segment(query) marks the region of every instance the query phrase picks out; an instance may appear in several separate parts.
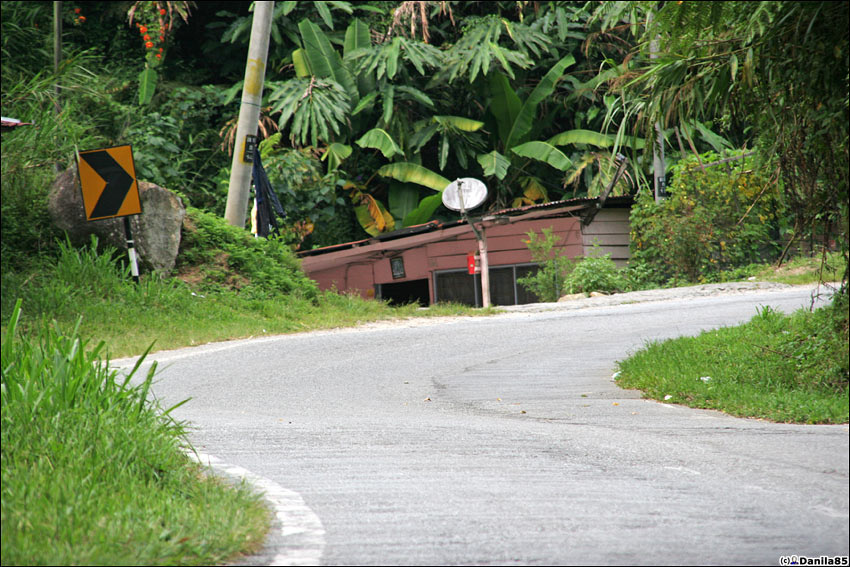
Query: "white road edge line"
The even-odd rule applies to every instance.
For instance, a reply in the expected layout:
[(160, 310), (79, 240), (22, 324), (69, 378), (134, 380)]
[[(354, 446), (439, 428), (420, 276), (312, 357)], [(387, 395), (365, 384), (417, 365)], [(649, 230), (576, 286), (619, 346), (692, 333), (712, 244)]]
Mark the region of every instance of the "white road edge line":
[(273, 481), (255, 474), (241, 467), (227, 464), (214, 456), (198, 453), (186, 453), (194, 460), (233, 477), (243, 478), (263, 493), (267, 501), (271, 504), (279, 526), (280, 543), (269, 565), (274, 566), (309, 566), (320, 565), (325, 543), (325, 530), (320, 519), (307, 505), (298, 493), (284, 488)]

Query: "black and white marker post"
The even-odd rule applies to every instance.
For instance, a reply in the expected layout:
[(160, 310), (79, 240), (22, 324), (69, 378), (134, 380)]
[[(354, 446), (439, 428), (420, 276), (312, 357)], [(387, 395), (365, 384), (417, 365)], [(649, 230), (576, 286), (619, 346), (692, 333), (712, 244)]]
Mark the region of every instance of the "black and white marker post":
[(139, 271), (137, 257), (130, 223), (129, 216), (123, 216), (124, 222), (125, 234), (133, 281), (138, 284), (139, 282)]

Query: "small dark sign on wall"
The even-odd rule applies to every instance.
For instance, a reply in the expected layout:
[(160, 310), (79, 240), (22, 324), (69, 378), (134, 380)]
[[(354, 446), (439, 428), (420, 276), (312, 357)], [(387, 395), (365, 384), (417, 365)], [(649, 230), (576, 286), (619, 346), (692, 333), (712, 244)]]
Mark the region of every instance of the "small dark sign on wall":
[(393, 279), (405, 278), (405, 272), (403, 258), (401, 257), (390, 258), (391, 270)]

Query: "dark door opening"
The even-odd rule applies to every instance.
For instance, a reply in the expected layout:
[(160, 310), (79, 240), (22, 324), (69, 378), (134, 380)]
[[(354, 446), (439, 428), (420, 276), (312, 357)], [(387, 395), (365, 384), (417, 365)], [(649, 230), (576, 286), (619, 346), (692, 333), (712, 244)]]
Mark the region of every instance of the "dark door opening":
[(430, 305), (430, 294), (429, 290), (428, 279), (421, 279), (402, 282), (384, 284), (380, 284), (380, 296), (384, 301), (389, 301), (390, 305), (401, 305), (413, 303), (419, 303), (420, 306), (426, 307)]

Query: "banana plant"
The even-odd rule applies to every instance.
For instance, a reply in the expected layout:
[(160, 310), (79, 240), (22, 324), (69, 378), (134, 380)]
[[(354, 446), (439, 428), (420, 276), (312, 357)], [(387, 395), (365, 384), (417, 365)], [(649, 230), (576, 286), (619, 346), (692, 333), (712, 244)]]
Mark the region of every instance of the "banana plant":
[[(297, 77), (282, 84), (274, 84), (269, 98), (276, 103), (273, 109), (281, 114), (281, 127), (290, 124), (290, 138), (295, 143), (317, 145), (325, 143), (323, 158), (334, 171), (355, 151), (355, 147), (377, 150), (385, 159), (406, 161), (409, 133), (417, 129), (407, 122), (407, 114), (398, 110), (403, 106), (433, 110), (434, 104), (428, 95), (409, 84), (408, 69), (423, 76), (440, 64), (441, 52), (429, 45), (398, 37), (387, 43), (372, 46), (369, 27), (355, 18), (346, 29), (342, 57), (321, 29), (306, 19), (298, 25), (302, 47), (293, 52), (292, 59)], [(368, 187), (351, 184), (350, 195), (354, 203), (356, 216), (367, 233), (376, 234), (394, 229), (420, 204), (416, 178), (402, 170), (392, 169), (399, 177), (388, 185), (388, 207), (368, 192)], [(461, 139), (484, 124), (457, 117), (434, 117), (430, 120), (441, 137), (443, 155), (447, 155), (451, 140)], [(459, 144), (453, 144), (457, 154)], [(365, 124), (373, 126), (365, 131)]]
[[(407, 162), (396, 162), (384, 166), (377, 171), (379, 175), (409, 184), (415, 184), (432, 190), (436, 193), (428, 196), (419, 201), (415, 208), (410, 208), (404, 212), (402, 219), (402, 226), (411, 226), (424, 223), (430, 220), (442, 201), (442, 192), (451, 183), (448, 179), (418, 164)], [(409, 190), (406, 195), (409, 204), (411, 199)], [(395, 199), (403, 198), (400, 194)], [(418, 200), (418, 190), (415, 196)]]
[[(547, 141), (554, 146), (573, 146), (576, 150), (572, 158), (572, 163), (564, 180), (564, 187), (573, 185), (573, 196), (577, 194), (579, 185), (583, 180), (588, 196), (598, 195), (606, 185), (617, 166), (615, 156), (624, 145), (636, 151), (644, 149), (644, 139), (628, 136), (619, 136), (583, 129), (575, 129), (559, 133)], [(621, 187), (624, 192), (632, 176), (627, 174), (615, 188), (615, 195), (620, 194), (617, 189)]]
[[(539, 104), (552, 94), (567, 68), (576, 63), (573, 55), (566, 55), (552, 67), (523, 101), (511, 86), (509, 77), (499, 71), (488, 74), (488, 88), (490, 96), (489, 110), (496, 124), (496, 135), (491, 152), (478, 154), (477, 159), (486, 177), (494, 177), (504, 187), (511, 187), (523, 171), (523, 163), (532, 160), (542, 162), (564, 173), (573, 163), (561, 150), (548, 141), (528, 140), (533, 130)], [(525, 179), (523, 196), (513, 201), (514, 205), (538, 199), (549, 200), (546, 191), (540, 189), (545, 185), (539, 180)]]

